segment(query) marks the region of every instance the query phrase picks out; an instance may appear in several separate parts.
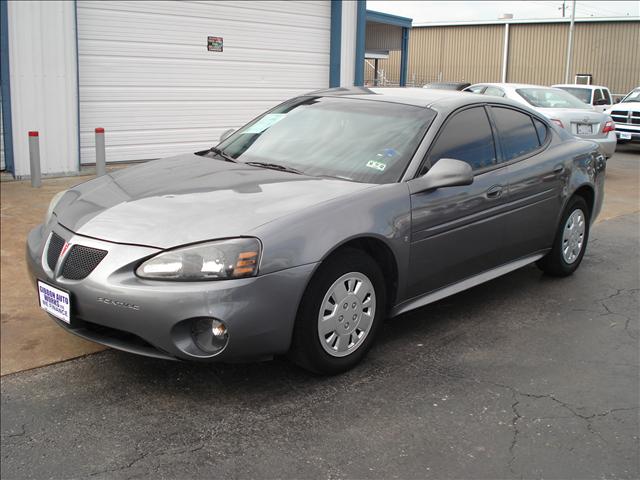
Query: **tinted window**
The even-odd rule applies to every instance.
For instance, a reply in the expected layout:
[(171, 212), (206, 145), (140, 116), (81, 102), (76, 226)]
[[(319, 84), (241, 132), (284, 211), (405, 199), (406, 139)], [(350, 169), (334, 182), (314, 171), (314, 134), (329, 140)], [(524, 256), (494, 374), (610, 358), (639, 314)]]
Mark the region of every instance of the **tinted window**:
[(610, 93), (608, 89), (603, 89), (604, 99), (605, 97), (606, 103), (607, 104), (612, 104)]
[(536, 129), (530, 116), (521, 112), (506, 108), (492, 107), (493, 114), (499, 133), (503, 152), (504, 162), (518, 157), (536, 149), (540, 146)]
[(542, 122), (534, 118), (533, 120), (537, 132), (540, 145), (544, 144), (546, 140), (548, 132), (546, 125)]
[(553, 88), (537, 87), (525, 88), (517, 89), (516, 92), (530, 104), (535, 107), (542, 108), (566, 108), (587, 109), (591, 108), (571, 94), (563, 90)]
[(495, 96), (504, 97), (505, 93), (499, 88), (490, 86), (485, 90), (484, 94), (486, 95), (490, 95)]
[(469, 163), (474, 170), (483, 168), (495, 164), (497, 161), (491, 128), (485, 111), (483, 107), (475, 107), (455, 114), (449, 119), (438, 136), (429, 155), (431, 166), (442, 158), (449, 158), (461, 160)]

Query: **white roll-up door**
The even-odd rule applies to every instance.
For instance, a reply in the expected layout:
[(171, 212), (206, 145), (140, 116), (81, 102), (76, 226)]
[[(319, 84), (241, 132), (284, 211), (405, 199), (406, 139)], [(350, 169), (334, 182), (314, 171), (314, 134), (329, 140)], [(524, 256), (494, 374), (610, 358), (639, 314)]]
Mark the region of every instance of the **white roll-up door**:
[[(150, 159), (209, 148), (225, 129), (239, 127), (263, 111), (294, 95), (329, 86), (330, 1), (258, 1), (172, 2), (139, 1), (107, 2), (77, 1), (81, 150), (82, 163), (95, 163), (94, 128), (105, 127), (108, 162)], [(223, 38), (221, 52), (208, 50), (208, 37)]]

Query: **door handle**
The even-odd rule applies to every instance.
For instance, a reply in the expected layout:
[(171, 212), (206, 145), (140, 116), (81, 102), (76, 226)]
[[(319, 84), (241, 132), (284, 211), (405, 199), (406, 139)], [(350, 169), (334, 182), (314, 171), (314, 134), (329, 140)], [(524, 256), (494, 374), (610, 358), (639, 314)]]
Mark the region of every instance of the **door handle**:
[(559, 165), (554, 168), (553, 173), (556, 175), (562, 174), (565, 170), (564, 166), (560, 165)]
[(494, 199), (498, 198), (502, 195), (503, 187), (500, 185), (495, 185), (488, 189), (486, 193), (486, 197), (490, 199)]

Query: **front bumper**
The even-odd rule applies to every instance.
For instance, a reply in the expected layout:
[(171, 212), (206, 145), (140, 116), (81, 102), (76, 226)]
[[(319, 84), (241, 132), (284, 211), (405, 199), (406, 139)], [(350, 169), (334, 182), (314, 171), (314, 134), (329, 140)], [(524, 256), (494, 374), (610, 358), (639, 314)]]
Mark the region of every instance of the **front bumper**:
[(630, 142), (628, 141), (636, 142), (640, 142), (640, 126), (622, 125), (616, 125), (615, 133), (618, 140), (622, 142)]
[[(134, 270), (141, 260), (160, 251), (153, 248), (112, 243), (75, 235), (57, 224), (53, 230), (71, 244), (78, 244), (109, 251), (103, 261), (83, 280), (69, 280), (51, 271), (44, 260), (43, 251), (51, 229), (41, 225), (30, 232), (27, 242), (27, 263), (33, 279), (39, 279), (70, 292), (72, 320), (70, 325), (55, 319), (58, 324), (72, 333), (104, 345), (138, 354), (161, 358), (191, 360), (203, 359), (203, 355), (192, 355), (183, 347), (191, 338), (184, 338), (184, 329), (175, 327), (182, 322), (201, 317), (215, 318), (225, 323), (229, 336), (228, 345), (218, 354), (206, 360), (237, 361), (264, 358), (287, 352), (289, 347), (299, 302), (316, 265), (310, 264), (252, 278), (217, 281), (184, 282), (151, 281), (135, 277)], [(97, 298), (113, 300), (104, 304)]]

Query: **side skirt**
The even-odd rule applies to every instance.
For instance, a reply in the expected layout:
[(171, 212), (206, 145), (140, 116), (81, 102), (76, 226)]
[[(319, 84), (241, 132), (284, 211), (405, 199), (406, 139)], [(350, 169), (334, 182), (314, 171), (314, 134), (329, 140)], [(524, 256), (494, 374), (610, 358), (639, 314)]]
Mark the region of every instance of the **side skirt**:
[(424, 306), (460, 292), (471, 288), (521, 268), (538, 260), (548, 252), (544, 252), (525, 257), (520, 259), (471, 277), (459, 282), (426, 294), (406, 301), (394, 307), (390, 313), (390, 317), (394, 317), (407, 312)]

